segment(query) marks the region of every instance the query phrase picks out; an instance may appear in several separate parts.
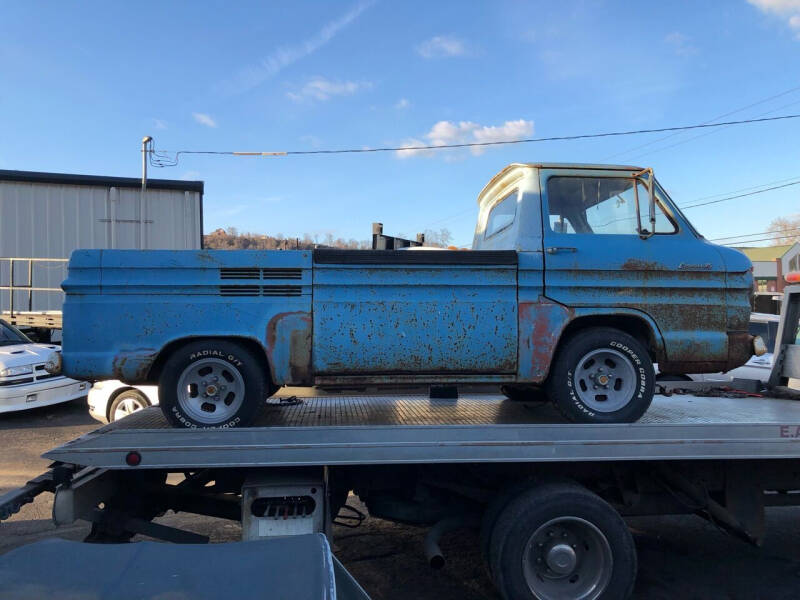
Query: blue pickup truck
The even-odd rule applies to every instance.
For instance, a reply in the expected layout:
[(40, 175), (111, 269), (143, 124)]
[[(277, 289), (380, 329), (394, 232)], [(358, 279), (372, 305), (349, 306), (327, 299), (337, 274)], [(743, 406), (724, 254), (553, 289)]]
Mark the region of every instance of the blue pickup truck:
[(750, 261), (740, 252), (710, 243), (698, 233), (654, 178), (652, 170), (628, 166), (557, 164), (511, 164), (492, 179), (478, 196), (479, 214), (472, 249), (345, 250), (320, 248), (310, 251), (162, 251), (78, 250), (72, 254), (64, 290), (63, 370), (70, 377), (87, 380), (118, 379), (131, 384), (158, 384), (162, 412), (178, 428), (247, 426), (267, 398), (283, 385), (364, 385), (496, 383), (512, 398), (522, 398), (541, 386), (566, 418), (578, 422), (634, 422), (647, 410), (654, 392), (654, 361), (664, 374), (726, 371), (746, 363), (758, 345), (747, 329), (753, 283)]

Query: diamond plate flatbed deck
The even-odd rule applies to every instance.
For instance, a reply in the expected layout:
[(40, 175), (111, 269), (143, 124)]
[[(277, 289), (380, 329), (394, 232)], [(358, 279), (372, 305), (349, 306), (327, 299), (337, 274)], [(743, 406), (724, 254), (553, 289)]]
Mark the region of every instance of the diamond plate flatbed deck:
[(209, 467), (235, 467), (468, 462), (500, 462), (800, 458), (800, 401), (765, 398), (720, 398), (689, 396), (656, 397), (646, 415), (636, 424), (585, 425), (565, 423), (549, 405), (512, 402), (497, 394), (464, 394), (457, 400), (434, 400), (422, 395), (322, 396), (300, 398), (298, 404), (282, 403), (278, 397), (270, 400), (254, 427), (222, 430), (171, 429), (157, 407), (148, 408), (45, 453), (44, 458), (85, 466), (126, 469), (125, 455), (134, 449), (142, 455), (141, 468), (190, 469)]

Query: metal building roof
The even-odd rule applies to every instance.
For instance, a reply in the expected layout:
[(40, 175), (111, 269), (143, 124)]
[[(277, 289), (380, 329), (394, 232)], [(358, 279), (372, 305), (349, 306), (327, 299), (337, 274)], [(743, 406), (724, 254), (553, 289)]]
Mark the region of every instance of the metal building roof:
[[(41, 172), (8, 170), (0, 170), (0, 182), (4, 181), (57, 184), (133, 188), (141, 187), (141, 178), (103, 176), (75, 174)], [(148, 189), (176, 190), (198, 192), (203, 195), (204, 189), (204, 181), (171, 180), (157, 179), (148, 179), (147, 184)]]

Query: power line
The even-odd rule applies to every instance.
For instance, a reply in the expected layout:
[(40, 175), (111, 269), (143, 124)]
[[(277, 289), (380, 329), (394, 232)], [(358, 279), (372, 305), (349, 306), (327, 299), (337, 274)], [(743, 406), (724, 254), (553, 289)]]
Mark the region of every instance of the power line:
[[(654, 149), (638, 155), (638, 158), (656, 153), (687, 143), (691, 141), (717, 133), (722, 129), (715, 129), (689, 138), (681, 140), (671, 144)], [(776, 112), (785, 108), (799, 104), (800, 101), (796, 101), (758, 114), (755, 118), (772, 113)]]
[[(755, 233), (737, 235), (711, 239), (708, 241), (716, 241), (729, 240), (739, 238), (747, 238), (761, 235), (786, 233), (789, 232), (800, 232), (800, 228), (797, 227), (788, 229), (770, 231), (766, 231)], [(740, 240), (730, 243), (746, 243), (750, 240), (743, 239), (745, 240)], [(783, 237), (794, 237), (792, 234), (787, 236), (778, 236), (778, 238)]]
[(779, 180), (775, 180), (742, 188), (727, 191), (696, 198), (692, 202), (697, 202), (722, 196), (726, 196), (730, 194), (735, 194), (752, 190), (775, 184), (779, 184), (795, 180), (800, 180), (800, 175), (795, 175), (795, 176), (784, 178)]
[(678, 205), (682, 209), (687, 209), (714, 204), (735, 199), (752, 196), (774, 190), (788, 187), (800, 184), (800, 179), (783, 185), (774, 186), (751, 192), (726, 197), (719, 199), (694, 204), (684, 205)]
[(155, 167), (177, 166), (181, 155), (215, 155), (271, 157), (346, 154), (357, 154), (386, 152), (436, 150), (520, 144), (553, 141), (572, 141), (584, 139), (592, 139), (677, 131), (684, 131), (794, 119), (800, 118), (800, 113), (780, 116), (714, 123), (704, 123), (692, 125), (610, 132), (509, 140), (436, 145), (424, 145), (392, 147), (335, 149), (288, 151), (247, 152), (237, 151), (195, 151), (191, 150), (169, 151), (157, 151), (152, 146), (149, 152), (151, 165)]
[(720, 245), (725, 246), (737, 246), (744, 243), (753, 243), (763, 241), (774, 241), (782, 239), (785, 237), (791, 238), (795, 236), (780, 236), (778, 237), (769, 237), (752, 240), (748, 240), (745, 242), (731, 242)]
[[(724, 113), (705, 122), (704, 124), (712, 123), (718, 120), (770, 101), (796, 91), (800, 89), (800, 85), (787, 90), (759, 101), (752, 103), (740, 108)], [(607, 160), (614, 157), (627, 154), (636, 150), (646, 147), (680, 134), (676, 132), (628, 149), (608, 156), (601, 160)], [(683, 140), (687, 142), (691, 140)]]

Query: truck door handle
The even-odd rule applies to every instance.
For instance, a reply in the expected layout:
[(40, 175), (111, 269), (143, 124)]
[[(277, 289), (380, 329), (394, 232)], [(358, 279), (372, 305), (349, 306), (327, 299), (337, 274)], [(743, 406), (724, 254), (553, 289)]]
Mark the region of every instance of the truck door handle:
[(558, 252), (576, 252), (578, 248), (574, 247), (547, 247), (545, 251), (549, 254), (554, 254)]

